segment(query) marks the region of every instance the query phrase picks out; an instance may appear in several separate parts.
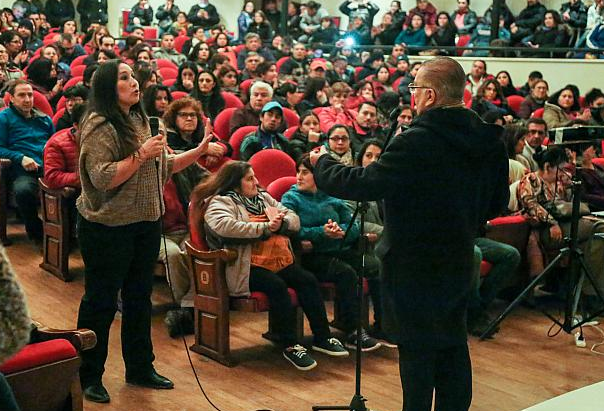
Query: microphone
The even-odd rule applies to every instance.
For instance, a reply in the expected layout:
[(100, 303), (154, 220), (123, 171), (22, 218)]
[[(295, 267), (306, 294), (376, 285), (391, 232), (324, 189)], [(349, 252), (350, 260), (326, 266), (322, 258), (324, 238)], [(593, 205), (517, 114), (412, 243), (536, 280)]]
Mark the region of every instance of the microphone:
[[(152, 116), (148, 118), (152, 137), (158, 135), (159, 133), (159, 118), (154, 116)], [(157, 157), (156, 156), (155, 161), (156, 166), (160, 165), (159, 164), (159, 158)]]

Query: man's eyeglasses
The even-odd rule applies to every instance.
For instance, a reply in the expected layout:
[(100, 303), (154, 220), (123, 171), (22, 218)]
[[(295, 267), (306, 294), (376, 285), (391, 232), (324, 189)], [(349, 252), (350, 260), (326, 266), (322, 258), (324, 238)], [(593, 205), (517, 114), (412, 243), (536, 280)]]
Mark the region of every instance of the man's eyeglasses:
[(348, 137), (330, 137), (329, 140), (333, 142), (342, 142), (342, 143), (350, 141)]
[(432, 87), (415, 85), (414, 83), (409, 83), (408, 88), (409, 91), (411, 95), (415, 94), (417, 89), (432, 89)]
[(177, 112), (177, 115), (182, 118), (189, 119), (193, 119), (197, 117), (197, 113), (193, 112)]

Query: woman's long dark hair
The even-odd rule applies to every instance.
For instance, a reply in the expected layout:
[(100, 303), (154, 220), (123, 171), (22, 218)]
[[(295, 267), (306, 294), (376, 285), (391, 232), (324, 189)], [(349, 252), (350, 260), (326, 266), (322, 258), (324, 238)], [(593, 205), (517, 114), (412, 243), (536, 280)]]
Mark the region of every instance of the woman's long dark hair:
[(51, 69), (52, 71), (53, 64), (50, 60), (43, 58), (39, 58), (32, 62), (27, 69), (28, 80), (33, 84), (42, 87), (48, 91), (52, 89), (56, 83), (56, 78), (52, 79), (50, 76)]
[(568, 85), (563, 88), (559, 90), (549, 97), (547, 101), (549, 103), (560, 107), (558, 101), (560, 95), (563, 91), (570, 90), (573, 95), (574, 99), (573, 104), (570, 109), (570, 111), (580, 111), (579, 96), (577, 92), (576, 86)]
[(185, 61), (179, 66), (178, 71), (178, 73), (177, 78), (173, 86), (173, 89), (178, 90), (185, 90), (185, 89), (182, 82), (182, 72), (186, 69), (191, 69), (196, 76), (198, 72), (198, 67), (196, 63), (189, 61)]
[(315, 102), (317, 101), (316, 97), (316, 93), (324, 88), (327, 82), (324, 78), (316, 77), (314, 78), (309, 78), (306, 84), (305, 93), (303, 99), (311, 102)]
[(191, 194), (192, 212), (192, 221), (199, 226), (201, 219), (201, 215), (204, 208), (204, 202), (209, 198), (215, 195), (221, 195), (229, 191), (240, 188), (242, 180), (251, 168), (249, 163), (241, 161), (231, 161), (222, 166), (219, 170), (194, 188)]
[[(214, 120), (218, 114), (225, 108), (225, 101), (221, 93), (221, 86), (213, 72), (209, 70), (203, 70), (198, 72), (195, 78), (194, 87), (191, 95), (195, 98), (199, 99), (202, 103), (204, 114)], [(209, 96), (203, 95), (199, 89), (199, 84), (198, 82), (200, 77), (203, 73), (210, 75), (214, 81), (214, 86), (210, 95)]]
[(168, 87), (163, 85), (153, 85), (148, 87), (143, 96), (143, 104), (145, 112), (148, 116), (161, 117), (163, 116), (163, 113), (159, 113), (156, 108), (155, 103), (156, 98), (159, 91), (165, 91), (167, 96), (169, 104), (174, 100)]
[(367, 141), (361, 146), (361, 147), (355, 158), (355, 165), (358, 166), (362, 166), (362, 161), (365, 153), (370, 146), (374, 146), (378, 147), (383, 153), (384, 148), (382, 143), (379, 140), (375, 139), (371, 139)]
[(517, 144), (519, 140), (525, 137), (528, 132), (526, 126), (519, 124), (508, 124), (504, 126), (504, 131), (501, 137), (506, 147), (509, 160), (510, 159), (516, 159), (516, 155), (515, 149)]
[[(98, 67), (93, 78), (88, 103), (88, 111), (86, 117), (88, 119), (90, 113), (95, 113), (101, 116), (113, 126), (119, 139), (120, 151), (123, 156), (128, 156), (138, 149), (139, 145), (137, 135), (137, 131), (134, 126), (129, 115), (123, 112), (119, 105), (119, 101), (117, 87), (119, 72), (119, 64), (126, 64), (118, 60), (111, 60)], [(130, 113), (138, 114), (147, 126), (148, 121), (140, 101), (130, 108)]]

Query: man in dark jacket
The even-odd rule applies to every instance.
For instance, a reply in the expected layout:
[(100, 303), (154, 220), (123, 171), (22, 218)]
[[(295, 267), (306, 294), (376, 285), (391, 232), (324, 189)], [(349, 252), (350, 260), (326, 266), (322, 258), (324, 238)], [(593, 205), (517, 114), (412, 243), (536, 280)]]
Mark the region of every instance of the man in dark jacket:
[(560, 15), (564, 23), (568, 24), (568, 25), (574, 29), (585, 29), (587, 21), (587, 13), (588, 9), (585, 5), (581, 0), (572, 0), (569, 2), (563, 3), (560, 9)]
[(60, 27), (65, 21), (74, 19), (75, 15), (75, 9), (72, 0), (47, 0), (45, 7), (45, 13), (51, 26), (56, 27)]
[(471, 364), (467, 345), (466, 310), (472, 282), (473, 244), (480, 228), (488, 219), (496, 216), (507, 206), (509, 194), (508, 183), (508, 165), (504, 146), (500, 139), (501, 127), (484, 123), (475, 113), (465, 108), (463, 104), (465, 77), (462, 67), (451, 58), (439, 57), (423, 63), (412, 86), (418, 115), (407, 130), (391, 139), (380, 159), (367, 167), (344, 167), (324, 152), (311, 153), (311, 161), (316, 163), (314, 174), (319, 189), (331, 195), (349, 200), (384, 201), (384, 233), (375, 253), (382, 259), (384, 322), (386, 332), (399, 344), (400, 370), (404, 396), (404, 410), (413, 411), (430, 410), (434, 391), (439, 409), (468, 410), (471, 400)]
[(220, 20), (219, 15), (214, 5), (210, 5), (208, 0), (199, 0), (199, 4), (192, 6), (188, 14), (188, 20), (195, 26), (199, 26), (208, 29), (213, 26), (219, 23)]
[(80, 15), (81, 24), (80, 25), (83, 32), (87, 32), (88, 26), (92, 23), (99, 23), (102, 25), (106, 25), (108, 21), (107, 0), (80, 0), (77, 5), (77, 10)]
[(515, 44), (519, 42), (524, 38), (530, 35), (534, 34), (536, 28), (543, 23), (544, 16), (547, 8), (538, 1), (540, 0), (527, 0), (527, 7), (521, 11), (514, 23), (510, 24), (511, 40), (511, 45)]

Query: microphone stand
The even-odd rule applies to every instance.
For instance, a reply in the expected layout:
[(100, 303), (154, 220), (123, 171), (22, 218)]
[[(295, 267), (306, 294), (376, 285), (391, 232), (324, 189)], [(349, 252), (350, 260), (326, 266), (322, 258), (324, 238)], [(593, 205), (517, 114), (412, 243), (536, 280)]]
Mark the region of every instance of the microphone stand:
[(360, 336), (363, 328), (361, 313), (364, 295), (363, 288), (365, 272), (365, 259), (368, 241), (365, 235), (365, 219), (369, 206), (367, 202), (357, 202), (356, 208), (352, 216), (350, 224), (342, 240), (342, 248), (356, 219), (357, 215), (360, 215), (361, 252), (362, 251), (361, 269), (357, 276), (357, 283), (356, 287), (358, 304), (357, 317), (357, 339), (356, 343), (355, 392), (349, 405), (316, 405), (312, 406), (312, 411), (333, 410), (370, 411), (365, 405), (366, 399), (362, 396), (361, 391), (362, 361), (362, 349)]

